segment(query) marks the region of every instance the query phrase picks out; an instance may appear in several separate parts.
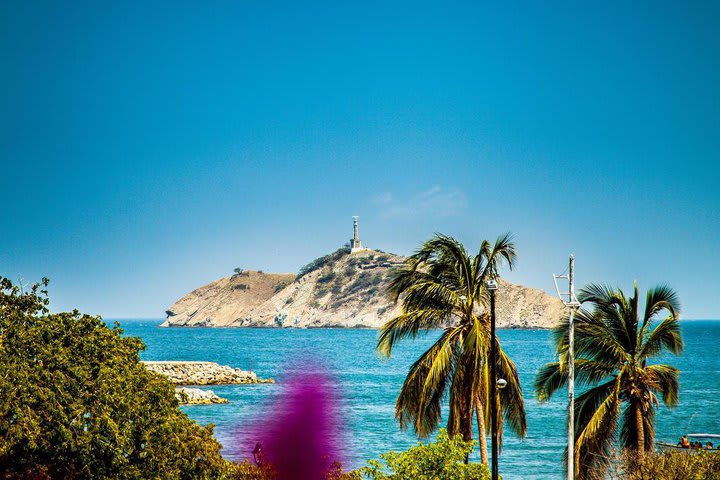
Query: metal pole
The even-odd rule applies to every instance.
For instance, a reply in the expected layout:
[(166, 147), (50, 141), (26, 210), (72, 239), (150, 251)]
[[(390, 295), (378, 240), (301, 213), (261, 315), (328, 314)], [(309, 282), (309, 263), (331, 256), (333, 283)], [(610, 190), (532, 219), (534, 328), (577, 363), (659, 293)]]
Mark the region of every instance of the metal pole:
[(574, 360), (574, 316), (575, 312), (574, 277), (574, 255), (571, 255), (569, 262), (569, 301), (570, 305), (568, 343), (568, 463), (567, 467), (568, 475), (568, 480), (575, 480), (574, 471), (575, 467), (574, 458)]
[(496, 391), (497, 385), (497, 361), (495, 317), (495, 290), (490, 290), (491, 298), (491, 330), (490, 335), (491, 339), (491, 368), (490, 391), (491, 413), (492, 449), (492, 480), (498, 480), (498, 437), (497, 414), (497, 395)]

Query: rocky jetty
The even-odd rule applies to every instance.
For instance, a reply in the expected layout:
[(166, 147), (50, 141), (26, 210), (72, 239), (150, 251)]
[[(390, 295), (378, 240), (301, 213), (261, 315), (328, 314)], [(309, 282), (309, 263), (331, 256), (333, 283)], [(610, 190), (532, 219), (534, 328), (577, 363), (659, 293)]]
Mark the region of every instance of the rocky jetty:
[(200, 405), (219, 404), (230, 403), (227, 399), (219, 397), (211, 390), (204, 390), (196, 388), (178, 387), (175, 390), (176, 397), (181, 405)]
[[(315, 260), (304, 267), (294, 276), (247, 271), (215, 281), (184, 296), (167, 310), (167, 318), (162, 326), (221, 327), (378, 328), (400, 313), (400, 307), (387, 296), (387, 289), (395, 269), (403, 265), (405, 257), (370, 249), (353, 252), (348, 248), (339, 250)], [(563, 316), (564, 308), (559, 299), (542, 291), (501, 280), (497, 296), (498, 328), (553, 328)]]
[(169, 381), (175, 385), (212, 385), (235, 384), (275, 383), (271, 380), (260, 380), (255, 373), (218, 364), (213, 362), (191, 361), (144, 361), (146, 368), (151, 371), (167, 377)]

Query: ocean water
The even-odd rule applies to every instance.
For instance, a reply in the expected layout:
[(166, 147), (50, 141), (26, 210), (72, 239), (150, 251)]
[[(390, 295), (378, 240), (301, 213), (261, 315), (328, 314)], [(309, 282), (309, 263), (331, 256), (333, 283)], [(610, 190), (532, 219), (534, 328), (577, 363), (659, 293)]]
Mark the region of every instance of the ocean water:
[[(409, 340), (395, 350), (390, 360), (378, 358), (375, 353), (376, 330), (311, 329), (207, 329), (159, 328), (160, 320), (120, 320), (126, 335), (141, 337), (147, 347), (140, 357), (146, 360), (195, 360), (210, 361), (245, 369), (251, 367), (260, 377), (278, 379), (278, 384), (212, 386), (207, 388), (230, 400), (230, 404), (182, 407), (190, 417), (203, 424), (214, 423), (216, 438), (223, 444), (225, 456), (236, 459), (248, 456), (249, 442), (242, 436), (252, 424), (267, 415), (268, 404), (281, 392), (283, 379), (302, 374), (321, 365), (332, 377), (337, 394), (342, 398), (342, 414), (344, 425), (343, 462), (346, 467), (355, 468), (389, 450), (404, 450), (418, 441), (411, 432), (400, 430), (394, 419), (394, 402), (410, 364), (440, 333), (434, 332), (413, 342)], [(549, 332), (540, 330), (499, 330), (499, 336), (505, 349), (517, 364), (525, 398), (529, 433), (522, 441), (507, 433), (498, 466), (504, 479), (563, 479), (562, 454), (566, 440), (565, 413), (567, 392), (560, 392), (552, 401), (541, 404), (533, 397), (532, 383), (538, 368), (553, 358)], [(657, 438), (674, 441), (684, 433), (720, 433), (720, 321), (687, 321), (682, 323), (686, 350), (683, 356), (662, 359), (682, 369), (680, 406), (674, 409), (660, 408), (656, 426)]]

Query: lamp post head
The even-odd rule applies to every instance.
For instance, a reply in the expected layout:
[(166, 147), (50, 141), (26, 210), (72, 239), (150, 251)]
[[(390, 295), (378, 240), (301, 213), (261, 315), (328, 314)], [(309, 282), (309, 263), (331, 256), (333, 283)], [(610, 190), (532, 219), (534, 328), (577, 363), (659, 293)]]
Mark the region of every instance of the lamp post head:
[(496, 281), (494, 280), (489, 280), (486, 284), (486, 286), (487, 290), (492, 291), (494, 291), (498, 289), (498, 285)]

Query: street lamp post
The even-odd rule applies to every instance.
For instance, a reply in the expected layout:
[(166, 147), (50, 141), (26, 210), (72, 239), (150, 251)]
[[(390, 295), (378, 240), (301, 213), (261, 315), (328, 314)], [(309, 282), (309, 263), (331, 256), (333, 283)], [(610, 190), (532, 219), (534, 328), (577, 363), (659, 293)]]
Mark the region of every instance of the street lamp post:
[(491, 367), (490, 392), (491, 414), (492, 462), (492, 480), (498, 480), (498, 436), (497, 413), (497, 359), (496, 336), (495, 305), (495, 293), (498, 287), (496, 280), (489, 280), (486, 285), (487, 289), (490, 293), (490, 311), (491, 315), (490, 336), (490, 357)]

